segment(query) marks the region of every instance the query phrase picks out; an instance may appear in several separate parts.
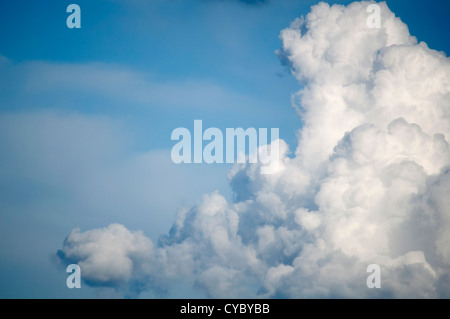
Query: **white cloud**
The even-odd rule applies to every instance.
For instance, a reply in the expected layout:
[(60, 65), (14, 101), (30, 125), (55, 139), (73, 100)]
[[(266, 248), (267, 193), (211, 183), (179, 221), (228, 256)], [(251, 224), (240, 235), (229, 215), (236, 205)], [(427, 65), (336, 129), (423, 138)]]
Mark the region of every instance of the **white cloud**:
[[(313, 7), (308, 15), (281, 32), (282, 48), (280, 54), (290, 65), (293, 74), (304, 86), (297, 96), (303, 123), (294, 159), (287, 157), (287, 148), (283, 148), (279, 171), (272, 175), (260, 175), (256, 165), (239, 165), (230, 170), (230, 184), (235, 192), (236, 202), (230, 203), (218, 193), (205, 195), (200, 205), (189, 211), (180, 213), (169, 234), (162, 238), (150, 261), (159, 264), (160, 272), (152, 275), (172, 280), (187, 280), (204, 289), (212, 297), (443, 297), (450, 295), (449, 283), (450, 251), (447, 244), (450, 237), (449, 165), (450, 151), (448, 140), (450, 133), (450, 61), (445, 55), (430, 49), (410, 35), (407, 26), (391, 12), (385, 3), (381, 3), (381, 29), (369, 29), (366, 24), (368, 2), (357, 2), (346, 6), (321, 3)], [(368, 289), (366, 285), (366, 266), (373, 263), (380, 264), (382, 289)], [(78, 261), (94, 258), (93, 252), (87, 252)]]
[(123, 226), (119, 224), (112, 224), (107, 227), (102, 229), (96, 229), (81, 233), (79, 229), (74, 229), (67, 238), (63, 247), (64, 258), (71, 260), (80, 260), (79, 265), (82, 270), (83, 279), (93, 284), (100, 285), (105, 283), (112, 284), (120, 284), (131, 281), (146, 274), (151, 272), (151, 268), (149, 267), (153, 252), (153, 243), (141, 232), (131, 232)]

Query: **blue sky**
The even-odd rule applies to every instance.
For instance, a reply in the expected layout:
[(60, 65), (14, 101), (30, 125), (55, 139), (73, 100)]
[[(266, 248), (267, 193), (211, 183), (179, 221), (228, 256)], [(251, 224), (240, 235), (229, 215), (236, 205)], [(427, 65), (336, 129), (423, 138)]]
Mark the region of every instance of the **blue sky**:
[[(70, 291), (65, 285), (66, 272), (55, 264), (54, 254), (70, 230), (76, 227), (87, 229), (118, 221), (131, 229), (142, 229), (153, 241), (168, 231), (178, 208), (191, 206), (199, 201), (202, 194), (217, 190), (231, 197), (226, 177), (228, 165), (176, 165), (170, 162), (171, 132), (178, 127), (193, 128), (193, 119), (202, 119), (204, 127), (280, 127), (280, 135), (294, 151), (300, 122), (291, 104), (291, 97), (300, 87), (274, 53), (281, 45), (279, 33), (297, 17), (306, 14), (316, 1), (290, 0), (250, 4), (235, 0), (122, 1), (118, 0), (76, 1), (81, 8), (82, 29), (66, 28), (66, 8), (72, 1), (2, 1), (0, 8), (0, 298), (95, 297), (99, 292), (89, 288)], [(386, 3), (410, 28), (410, 33), (436, 50), (450, 52), (448, 36), (450, 6), (448, 1), (407, 1), (393, 0)], [(346, 4), (352, 1), (327, 1)]]

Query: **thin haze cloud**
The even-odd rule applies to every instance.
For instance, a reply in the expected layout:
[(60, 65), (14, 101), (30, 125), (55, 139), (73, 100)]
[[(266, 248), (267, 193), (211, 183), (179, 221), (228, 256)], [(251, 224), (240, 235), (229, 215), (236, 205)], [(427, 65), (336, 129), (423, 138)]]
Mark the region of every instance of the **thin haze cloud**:
[[(115, 102), (119, 101), (124, 108), (134, 105), (144, 108), (158, 108), (171, 107), (175, 109), (186, 108), (198, 109), (202, 110), (227, 106), (232, 109), (235, 103), (249, 104), (256, 103), (252, 98), (227, 89), (211, 81), (206, 80), (188, 79), (176, 81), (162, 81), (154, 75), (122, 67), (118, 65), (101, 63), (80, 63), (76, 64), (64, 63), (53, 63), (36, 61), (32, 62), (15, 64), (6, 58), (0, 55), (0, 82), (8, 89), (1, 93), (14, 99), (8, 102), (19, 104), (32, 99), (34, 103), (43, 96), (47, 97), (45, 103), (51, 103), (51, 93), (57, 92), (59, 94), (76, 98), (90, 96), (101, 97)], [(20, 93), (20, 99), (16, 98)]]

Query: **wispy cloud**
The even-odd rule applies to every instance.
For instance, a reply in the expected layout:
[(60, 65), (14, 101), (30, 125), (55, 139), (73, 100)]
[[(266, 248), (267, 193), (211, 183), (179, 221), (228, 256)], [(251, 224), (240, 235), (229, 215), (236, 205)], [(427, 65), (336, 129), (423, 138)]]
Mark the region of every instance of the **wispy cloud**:
[[(4, 114), (0, 114), (0, 186), (3, 190), (0, 199), (3, 209), (9, 207), (16, 217), (22, 215), (42, 216), (42, 220), (53, 219), (54, 224), (59, 222), (79, 225), (83, 227), (91, 222), (99, 224), (101, 219), (112, 220), (129, 225), (142, 225), (140, 220), (144, 218), (152, 219), (143, 230), (156, 234), (161, 234), (161, 227), (169, 227), (173, 218), (160, 212), (172, 212), (189, 202), (191, 206), (203, 192), (213, 189), (222, 188), (213, 177), (206, 174), (199, 177), (198, 166), (178, 166), (170, 161), (170, 149), (136, 150), (130, 147), (133, 143), (133, 135), (127, 132), (128, 128), (124, 123), (106, 116), (83, 115), (72, 112), (58, 112), (45, 110)], [(16, 203), (16, 196), (28, 199)], [(39, 233), (40, 229), (32, 230)], [(217, 169), (211, 168), (217, 174)]]
[(78, 100), (88, 97), (100, 98), (104, 101), (122, 107), (154, 108), (158, 109), (167, 108), (183, 109), (190, 108), (195, 110), (216, 109), (227, 107), (233, 109), (236, 104), (248, 105), (259, 104), (251, 98), (205, 79), (160, 80), (156, 75), (138, 71), (116, 64), (94, 63), (54, 63), (38, 61), (16, 64), (2, 56), (0, 62), (0, 82), (10, 89), (4, 91), (1, 103), (4, 108), (12, 103), (20, 105), (28, 104), (38, 104), (40, 99), (44, 99), (46, 106), (56, 104), (64, 99), (69, 100), (73, 97)]

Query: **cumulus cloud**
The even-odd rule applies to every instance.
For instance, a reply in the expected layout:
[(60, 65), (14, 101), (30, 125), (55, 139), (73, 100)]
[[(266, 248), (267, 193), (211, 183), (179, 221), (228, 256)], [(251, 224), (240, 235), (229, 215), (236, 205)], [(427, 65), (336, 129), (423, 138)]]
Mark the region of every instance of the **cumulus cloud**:
[[(122, 227), (118, 235), (108, 230), (108, 236), (118, 237), (106, 242), (101, 236), (92, 236), (106, 230), (76, 231), (67, 238), (60, 254), (63, 261), (87, 264), (91, 278), (104, 278), (96, 283), (113, 286), (115, 278), (121, 278), (124, 285), (133, 283), (132, 278), (139, 278), (149, 290), (153, 287), (143, 274), (161, 281), (153, 286), (169, 287), (176, 280), (187, 280), (213, 297), (450, 297), (450, 199), (450, 151), (448, 140), (450, 133), (450, 61), (443, 53), (432, 50), (409, 34), (408, 27), (381, 2), (381, 27), (370, 29), (366, 23), (368, 2), (356, 2), (346, 6), (321, 3), (312, 7), (308, 15), (294, 21), (290, 27), (281, 32), (282, 47), (278, 53), (303, 88), (292, 97), (297, 111), (301, 115), (302, 127), (294, 157), (288, 157), (288, 146), (280, 141), (280, 171), (271, 175), (261, 175), (257, 164), (235, 166), (229, 171), (230, 184), (235, 194), (235, 201), (229, 202), (217, 192), (203, 197), (201, 204), (188, 211), (180, 211), (169, 233), (161, 238), (155, 248), (139, 234), (138, 239), (127, 239), (121, 244), (121, 237), (129, 232)], [(366, 285), (366, 267), (373, 263), (381, 265), (381, 289), (368, 289)], [(112, 241), (117, 243), (118, 256), (117, 265), (109, 270), (104, 264), (113, 249)], [(137, 251), (139, 258), (130, 258), (128, 253)]]
[(118, 286), (132, 282), (136, 284), (145, 283), (145, 275), (151, 273), (149, 266), (153, 252), (153, 243), (141, 232), (131, 232), (123, 226), (119, 224), (112, 224), (103, 229), (96, 229), (81, 233), (79, 229), (74, 229), (67, 238), (63, 246), (63, 250), (58, 251), (58, 255), (62, 258), (68, 260), (76, 260), (83, 272), (83, 277), (86, 282), (92, 285), (109, 285)]

